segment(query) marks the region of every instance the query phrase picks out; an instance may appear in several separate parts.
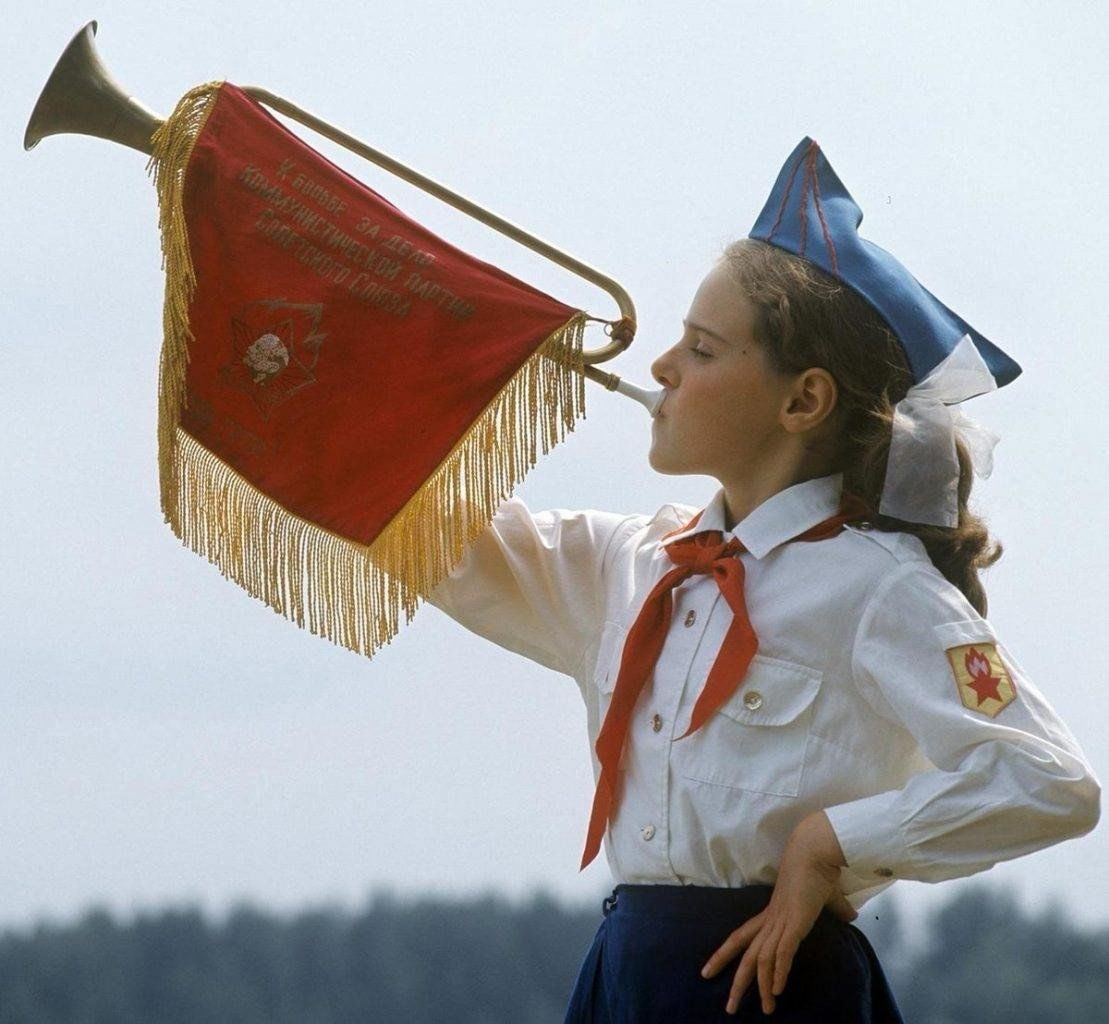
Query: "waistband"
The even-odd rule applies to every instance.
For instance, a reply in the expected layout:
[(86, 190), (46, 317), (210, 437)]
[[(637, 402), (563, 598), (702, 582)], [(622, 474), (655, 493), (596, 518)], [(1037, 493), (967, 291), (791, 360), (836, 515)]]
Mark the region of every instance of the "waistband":
[(612, 911), (660, 916), (678, 916), (695, 915), (700, 917), (722, 915), (734, 918), (747, 918), (759, 913), (766, 907), (773, 889), (768, 885), (752, 885), (736, 888), (655, 884), (620, 884), (615, 887), (611, 896), (605, 898), (602, 907), (606, 918)]

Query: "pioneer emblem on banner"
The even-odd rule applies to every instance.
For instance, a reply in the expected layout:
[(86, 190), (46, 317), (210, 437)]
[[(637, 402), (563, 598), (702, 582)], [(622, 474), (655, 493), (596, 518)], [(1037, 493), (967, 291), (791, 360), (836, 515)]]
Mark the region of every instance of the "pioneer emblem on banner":
[(1016, 699), (1015, 686), (993, 642), (963, 645), (946, 650), (954, 674), (960, 697), (964, 705), (971, 710), (993, 717)]
[(266, 418), (273, 408), (316, 381), (315, 370), (326, 334), (319, 331), (323, 310), (323, 303), (292, 303), (282, 299), (266, 299), (251, 303), (241, 308), (232, 316), (230, 326), (231, 353), (220, 374), (226, 384), (248, 394), (261, 414)]

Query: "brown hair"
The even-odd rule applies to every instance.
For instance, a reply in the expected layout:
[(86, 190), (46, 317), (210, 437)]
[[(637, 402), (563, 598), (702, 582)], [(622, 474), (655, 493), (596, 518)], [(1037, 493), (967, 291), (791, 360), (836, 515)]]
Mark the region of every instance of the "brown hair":
[(961, 475), (958, 482), (959, 525), (948, 528), (906, 522), (877, 514), (885, 476), (894, 406), (914, 382), (898, 338), (875, 310), (854, 291), (803, 259), (759, 240), (742, 239), (727, 246), (723, 259), (755, 310), (755, 336), (778, 373), (798, 373), (813, 366), (826, 369), (838, 385), (838, 401), (832, 419), (835, 437), (834, 470), (844, 474), (844, 490), (864, 500), (876, 529), (911, 533), (921, 540), (936, 568), (965, 595), (978, 612), (985, 616), (988, 602), (978, 572), (997, 561), (1003, 550), (990, 536), (984, 520), (967, 509), (973, 477), (969, 455), (961, 441), (956, 443)]

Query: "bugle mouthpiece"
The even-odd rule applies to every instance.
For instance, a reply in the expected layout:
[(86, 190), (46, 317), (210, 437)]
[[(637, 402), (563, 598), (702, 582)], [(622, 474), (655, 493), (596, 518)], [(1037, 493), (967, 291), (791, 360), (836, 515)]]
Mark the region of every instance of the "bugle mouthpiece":
[(652, 418), (656, 415), (665, 395), (665, 389), (645, 389), (618, 376), (598, 369), (594, 366), (586, 366), (584, 370), (585, 376), (604, 386), (608, 390), (615, 391), (632, 399), (645, 407)]

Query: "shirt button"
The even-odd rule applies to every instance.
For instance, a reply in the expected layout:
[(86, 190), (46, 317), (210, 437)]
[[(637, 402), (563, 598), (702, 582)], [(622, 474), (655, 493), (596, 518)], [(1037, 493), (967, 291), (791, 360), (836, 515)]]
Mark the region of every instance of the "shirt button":
[(763, 696), (757, 691), (752, 690), (744, 694), (743, 701), (745, 707), (751, 711), (756, 711), (763, 705)]
[(880, 867), (875, 869), (875, 875), (884, 878), (891, 878), (894, 874), (893, 870), (887, 867)]
[(654, 837), (656, 830), (655, 825), (649, 824), (641, 829), (641, 836), (645, 841), (649, 841)]
[(657, 733), (661, 731), (663, 723), (661, 716), (657, 713), (652, 716), (651, 723), (653, 731)]
[(690, 610), (687, 614), (684, 620), (684, 625), (686, 628), (693, 626), (696, 620), (696, 610)]

